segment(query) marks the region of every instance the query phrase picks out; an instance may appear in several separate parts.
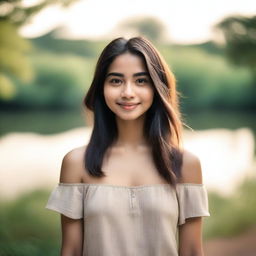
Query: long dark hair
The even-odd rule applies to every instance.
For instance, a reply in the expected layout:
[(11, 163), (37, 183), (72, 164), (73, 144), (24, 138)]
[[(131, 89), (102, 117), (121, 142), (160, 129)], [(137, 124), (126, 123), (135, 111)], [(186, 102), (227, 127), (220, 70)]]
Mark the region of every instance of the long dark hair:
[(142, 37), (135, 37), (128, 40), (121, 37), (112, 41), (105, 47), (100, 56), (97, 63), (92, 83), (85, 97), (83, 102), (87, 108), (93, 112), (94, 116), (94, 123), (92, 132), (84, 157), (84, 165), (90, 175), (100, 177), (106, 176), (101, 168), (106, 150), (114, 143), (117, 138), (117, 128), (114, 113), (110, 110), (106, 104), (103, 93), (103, 86), (108, 69), (110, 65), (116, 57), (127, 52), (141, 57), (145, 64), (152, 80), (155, 92), (153, 102), (146, 114), (144, 126), (144, 131), (145, 137), (152, 149), (152, 157), (159, 174), (170, 184), (175, 186), (181, 174), (182, 158), (182, 145), (181, 140), (182, 126), (181, 117), (179, 109), (178, 93), (176, 89), (176, 82), (175, 77), (162, 57), (155, 47), (146, 39)]

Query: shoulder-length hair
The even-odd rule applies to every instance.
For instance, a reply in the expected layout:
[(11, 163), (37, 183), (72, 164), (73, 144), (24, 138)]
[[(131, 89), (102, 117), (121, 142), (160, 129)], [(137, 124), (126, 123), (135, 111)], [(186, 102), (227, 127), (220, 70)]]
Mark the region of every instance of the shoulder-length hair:
[(128, 40), (121, 37), (112, 41), (105, 47), (100, 56), (97, 63), (92, 83), (83, 101), (86, 107), (94, 113), (94, 123), (92, 132), (84, 157), (84, 164), (86, 169), (90, 175), (100, 177), (106, 176), (101, 168), (106, 150), (114, 143), (117, 138), (117, 128), (114, 113), (110, 110), (106, 104), (103, 93), (103, 89), (104, 83), (109, 66), (117, 56), (128, 52), (136, 55), (142, 58), (148, 71), (155, 90), (153, 102), (151, 106), (147, 111), (144, 125), (144, 131), (145, 137), (152, 149), (152, 155), (154, 163), (160, 175), (170, 184), (175, 186), (179, 177), (181, 176), (182, 156), (182, 145), (181, 141), (182, 129), (181, 115), (179, 109), (178, 93), (176, 89), (176, 81), (174, 76), (156, 48), (146, 39), (142, 37), (135, 37)]

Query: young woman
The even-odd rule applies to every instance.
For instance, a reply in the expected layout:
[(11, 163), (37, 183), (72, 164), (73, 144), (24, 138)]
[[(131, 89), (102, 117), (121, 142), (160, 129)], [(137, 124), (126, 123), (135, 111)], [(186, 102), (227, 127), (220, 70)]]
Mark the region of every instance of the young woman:
[(109, 43), (100, 55), (91, 86), (84, 100), (85, 106), (94, 113), (94, 123), (92, 133), (88, 145), (71, 150), (63, 158), (59, 183), (50, 196), (47, 208), (61, 213), (62, 235), (61, 256), (68, 256), (82, 255), (91, 256), (202, 256), (202, 216), (209, 216), (207, 191), (202, 181), (202, 173), (198, 157), (184, 149), (181, 142), (182, 128), (174, 76), (157, 50), (149, 41), (141, 37), (137, 37), (129, 39), (118, 38)]

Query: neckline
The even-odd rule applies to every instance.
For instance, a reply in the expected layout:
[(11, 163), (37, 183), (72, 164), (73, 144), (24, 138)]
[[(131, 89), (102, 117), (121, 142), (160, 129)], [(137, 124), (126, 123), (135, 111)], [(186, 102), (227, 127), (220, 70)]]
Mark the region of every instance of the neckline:
[(128, 186), (118, 185), (103, 183), (64, 183), (60, 182), (58, 183), (59, 185), (68, 186), (76, 185), (81, 186), (89, 186), (106, 187), (118, 188), (127, 189), (138, 189), (142, 188), (159, 187), (168, 187), (172, 186), (168, 183), (151, 184), (147, 184), (134, 186)]
[[(86, 186), (105, 187), (119, 188), (126, 189), (138, 189), (147, 188), (164, 187), (173, 187), (168, 183), (150, 184), (139, 185), (135, 186), (128, 186), (118, 185), (103, 183), (69, 183), (59, 182), (58, 185), (65, 186)], [(203, 184), (189, 183), (177, 183), (177, 186), (203, 186)]]

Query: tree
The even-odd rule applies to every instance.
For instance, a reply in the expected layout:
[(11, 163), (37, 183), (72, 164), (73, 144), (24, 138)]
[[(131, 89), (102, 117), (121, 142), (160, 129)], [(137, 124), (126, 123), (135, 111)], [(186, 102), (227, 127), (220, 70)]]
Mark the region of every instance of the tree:
[(153, 41), (160, 41), (164, 39), (164, 37), (165, 27), (161, 21), (153, 17), (139, 17), (137, 18), (130, 18), (126, 20), (123, 21), (118, 27), (122, 32), (125, 31), (123, 34), (131, 34), (135, 35), (136, 34), (144, 36)]
[(59, 4), (62, 6), (68, 6), (78, 0), (44, 0), (32, 6), (24, 6), (24, 1), (20, 0), (0, 0), (0, 100), (7, 100), (15, 96), (15, 86), (12, 81), (12, 77), (25, 81), (31, 80), (33, 76), (33, 73), (26, 54), (31, 48), (31, 44), (26, 40), (21, 37), (18, 33), (18, 28), (26, 24), (35, 15), (48, 5), (55, 4)]
[(17, 27), (9, 22), (1, 21), (0, 24), (0, 99), (5, 99), (7, 100), (11, 98), (15, 95), (15, 87), (12, 81), (11, 77), (15, 77), (25, 82), (31, 80), (33, 76), (32, 69), (30, 66), (26, 53), (30, 48), (31, 46), (29, 42), (19, 36), (17, 31)]
[(256, 89), (256, 16), (249, 17), (241, 16), (231, 16), (224, 19), (224, 20), (217, 24), (215, 28), (223, 33), (226, 45), (226, 51), (228, 59), (234, 64), (239, 66), (243, 66), (248, 67), (252, 75), (252, 81), (248, 98), (249, 98), (248, 103), (250, 107), (250, 105), (256, 107), (255, 101)]
[(0, 0), (0, 21), (5, 21), (10, 22), (18, 26), (24, 25), (26, 23), (35, 15), (43, 9), (48, 6), (54, 4), (58, 4), (62, 6), (67, 7), (71, 4), (78, 0), (48, 0), (38, 1), (40, 2), (31, 6), (24, 6), (24, 1), (22, 0)]
[(216, 28), (222, 32), (224, 36), (226, 44), (226, 52), (229, 59), (232, 63), (236, 65), (245, 66), (249, 68), (254, 76), (256, 82), (256, 16), (251, 17), (239, 16), (231, 16), (226, 18), (222, 21), (216, 25)]

